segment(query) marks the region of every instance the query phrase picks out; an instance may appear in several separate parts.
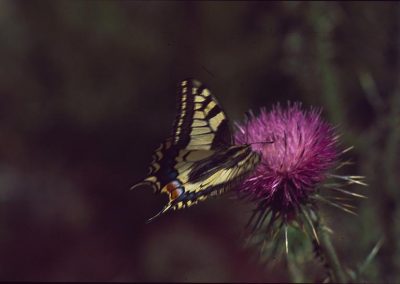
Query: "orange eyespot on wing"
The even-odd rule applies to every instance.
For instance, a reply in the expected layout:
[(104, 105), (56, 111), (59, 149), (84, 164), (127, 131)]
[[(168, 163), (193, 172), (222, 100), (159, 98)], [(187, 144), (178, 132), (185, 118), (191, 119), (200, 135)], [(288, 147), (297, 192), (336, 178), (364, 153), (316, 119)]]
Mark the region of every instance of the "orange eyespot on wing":
[(184, 190), (181, 183), (179, 181), (175, 180), (167, 184), (162, 191), (167, 193), (168, 194), (169, 194), (170, 201), (174, 201), (176, 199), (184, 193)]

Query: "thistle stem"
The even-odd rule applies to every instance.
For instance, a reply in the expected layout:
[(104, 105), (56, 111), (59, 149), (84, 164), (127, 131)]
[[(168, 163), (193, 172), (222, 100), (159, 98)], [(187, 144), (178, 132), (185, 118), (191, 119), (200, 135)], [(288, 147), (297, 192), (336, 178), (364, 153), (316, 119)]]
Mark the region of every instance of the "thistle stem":
[(317, 233), (319, 236), (321, 253), (325, 259), (326, 264), (329, 266), (332, 271), (332, 282), (346, 283), (347, 279), (340, 262), (337, 256), (335, 249), (333, 245), (328, 231), (325, 227), (320, 217), (319, 222), (316, 227), (317, 229)]

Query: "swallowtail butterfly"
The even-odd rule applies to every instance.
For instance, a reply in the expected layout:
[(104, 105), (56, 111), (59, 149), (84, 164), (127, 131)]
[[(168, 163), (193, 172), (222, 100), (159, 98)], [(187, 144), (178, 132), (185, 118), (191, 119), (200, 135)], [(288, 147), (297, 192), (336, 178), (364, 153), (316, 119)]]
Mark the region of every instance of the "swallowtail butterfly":
[(172, 135), (164, 141), (154, 153), (147, 178), (132, 187), (132, 189), (143, 184), (148, 184), (158, 193), (166, 193), (169, 197), (169, 202), (162, 210), (149, 221), (168, 211), (188, 207), (211, 196), (220, 194), (230, 189), (253, 170), (260, 161), (260, 154), (251, 150), (251, 145), (234, 145), (227, 117), (207, 87), (195, 79), (189, 79), (181, 82), (178, 87), (178, 114), (174, 123)]

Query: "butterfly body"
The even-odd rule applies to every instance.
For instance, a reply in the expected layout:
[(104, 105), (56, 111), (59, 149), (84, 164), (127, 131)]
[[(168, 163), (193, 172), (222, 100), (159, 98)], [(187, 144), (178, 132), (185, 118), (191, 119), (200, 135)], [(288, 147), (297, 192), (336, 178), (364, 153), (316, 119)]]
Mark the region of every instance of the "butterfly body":
[(260, 163), (260, 154), (253, 151), (250, 145), (234, 145), (232, 136), (226, 116), (215, 99), (207, 88), (197, 80), (188, 79), (181, 82), (179, 89), (178, 103), (179, 109), (174, 125), (172, 135), (162, 143), (154, 153), (148, 176), (144, 181), (136, 185), (146, 183), (152, 186), (156, 193), (165, 193), (169, 195), (169, 202), (157, 216), (167, 211), (188, 207), (210, 196), (220, 194), (230, 189), (250, 173)]

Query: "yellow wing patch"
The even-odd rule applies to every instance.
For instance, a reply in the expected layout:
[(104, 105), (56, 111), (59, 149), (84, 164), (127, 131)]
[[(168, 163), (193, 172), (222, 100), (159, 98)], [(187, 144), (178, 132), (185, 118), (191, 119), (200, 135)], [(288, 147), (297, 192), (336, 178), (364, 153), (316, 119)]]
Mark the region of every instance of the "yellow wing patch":
[[(220, 136), (226, 136), (225, 138), (231, 143), (230, 131), (224, 127), (221, 128), (225, 135), (218, 135), (219, 127), (222, 123), (227, 121), (226, 115), (222, 110), (217, 101), (212, 95), (210, 91), (199, 82), (195, 80), (186, 80), (180, 83), (180, 92), (179, 111), (176, 119), (173, 136), (174, 138), (174, 144), (179, 145), (186, 149), (193, 150), (207, 150), (212, 149), (216, 139), (220, 139)], [(230, 146), (229, 142), (226, 146)], [(218, 144), (223, 144), (222, 142)]]

